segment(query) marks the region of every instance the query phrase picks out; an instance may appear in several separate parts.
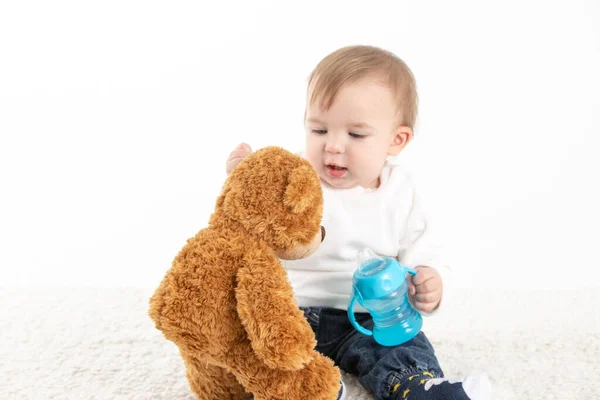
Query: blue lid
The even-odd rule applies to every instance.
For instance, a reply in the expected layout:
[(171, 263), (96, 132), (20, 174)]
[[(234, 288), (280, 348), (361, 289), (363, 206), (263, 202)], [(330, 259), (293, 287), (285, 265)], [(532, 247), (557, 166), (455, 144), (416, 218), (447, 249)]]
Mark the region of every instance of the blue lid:
[(353, 284), (355, 291), (359, 298), (364, 299), (374, 299), (383, 297), (395, 291), (405, 280), (407, 271), (398, 261), (388, 257), (382, 258), (377, 256), (371, 251), (367, 249), (359, 254), (359, 267), (355, 272), (353, 276)]

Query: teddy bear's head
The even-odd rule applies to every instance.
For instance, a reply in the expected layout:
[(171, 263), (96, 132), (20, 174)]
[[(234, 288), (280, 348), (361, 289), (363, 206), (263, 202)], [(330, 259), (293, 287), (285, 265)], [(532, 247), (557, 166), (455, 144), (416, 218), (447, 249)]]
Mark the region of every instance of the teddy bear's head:
[(321, 224), (323, 201), (319, 177), (308, 161), (279, 147), (266, 147), (251, 154), (238, 164), (227, 179), (217, 203), (215, 212), (211, 219), (211, 224), (222, 219), (243, 228), (248, 234), (266, 242), (269, 247), (273, 248), (279, 258), (291, 260), (307, 257), (315, 252), (325, 236), (325, 231)]

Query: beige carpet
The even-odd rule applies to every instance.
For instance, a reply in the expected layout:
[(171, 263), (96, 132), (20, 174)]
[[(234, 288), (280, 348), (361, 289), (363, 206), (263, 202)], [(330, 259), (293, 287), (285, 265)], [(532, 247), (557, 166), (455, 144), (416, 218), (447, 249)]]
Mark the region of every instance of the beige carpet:
[[(58, 289), (46, 290), (0, 289), (0, 399), (22, 400), (37, 399), (147, 399), (192, 400), (181, 361), (174, 345), (166, 341), (154, 328), (146, 313), (149, 290), (125, 289)], [(474, 371), (487, 372), (494, 386), (494, 399), (600, 399), (600, 290), (576, 291), (455, 291), (453, 307), (441, 315), (426, 320), (424, 329), (433, 343), (447, 376), (458, 376)], [(350, 400), (372, 399), (369, 393), (361, 389), (354, 378), (346, 376)]]

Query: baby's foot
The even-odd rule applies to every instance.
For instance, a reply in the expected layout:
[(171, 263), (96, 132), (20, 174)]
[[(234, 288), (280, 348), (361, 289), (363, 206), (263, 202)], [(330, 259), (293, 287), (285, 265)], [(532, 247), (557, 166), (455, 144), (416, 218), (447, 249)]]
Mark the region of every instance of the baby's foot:
[(471, 400), (491, 400), (491, 384), (486, 375), (480, 374), (475, 374), (453, 379), (439, 378), (429, 379), (424, 385), (424, 390), (427, 391), (432, 390), (433, 385), (443, 385), (446, 383), (450, 385), (459, 383), (462, 384), (462, 389)]
[(438, 378), (431, 373), (426, 371), (410, 376), (396, 387), (394, 400), (409, 400), (432, 399), (457, 400), (491, 400), (491, 385), (489, 380), (486, 375), (480, 374), (476, 374), (454, 379)]
[(341, 387), (338, 393), (338, 395), (337, 400), (345, 400), (346, 396), (346, 389), (344, 384), (342, 380), (341, 382)]

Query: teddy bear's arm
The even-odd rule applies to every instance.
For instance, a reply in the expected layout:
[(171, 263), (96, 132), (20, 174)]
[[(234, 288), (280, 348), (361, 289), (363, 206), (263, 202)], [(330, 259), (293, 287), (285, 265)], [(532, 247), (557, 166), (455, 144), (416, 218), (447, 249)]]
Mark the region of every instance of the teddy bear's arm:
[(293, 290), (287, 279), (286, 273), (279, 261), (275, 256), (260, 255), (256, 254), (247, 258), (243, 265), (238, 271), (238, 280), (236, 292), (238, 314), (246, 330), (254, 351), (269, 367), (287, 370), (295, 370), (301, 368), (312, 359), (316, 342), (313, 332), (293, 297)]

